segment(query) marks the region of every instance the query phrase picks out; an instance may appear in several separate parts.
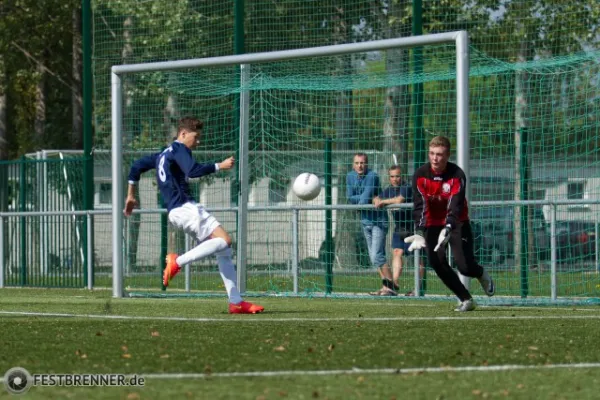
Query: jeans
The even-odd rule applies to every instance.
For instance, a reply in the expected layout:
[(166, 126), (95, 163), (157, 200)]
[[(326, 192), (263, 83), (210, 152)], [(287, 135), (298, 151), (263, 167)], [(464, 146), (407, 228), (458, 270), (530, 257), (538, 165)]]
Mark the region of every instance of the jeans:
[(387, 228), (377, 225), (364, 225), (363, 223), (362, 228), (367, 244), (369, 256), (372, 265), (379, 268), (387, 262), (385, 251)]

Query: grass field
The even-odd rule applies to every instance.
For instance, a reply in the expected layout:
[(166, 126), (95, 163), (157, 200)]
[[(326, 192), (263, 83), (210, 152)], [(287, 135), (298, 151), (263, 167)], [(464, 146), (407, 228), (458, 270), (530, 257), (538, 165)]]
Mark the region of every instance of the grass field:
[[(264, 314), (234, 316), (226, 314), (226, 298), (187, 299), (183, 298), (111, 299), (111, 291), (96, 291), (52, 289), (1, 289), (0, 294), (0, 375), (12, 367), (23, 367), (31, 373), (114, 373), (143, 375), (146, 379), (144, 387), (34, 387), (23, 397), (35, 399), (160, 399), (164, 398), (215, 399), (346, 399), (350, 398), (379, 399), (482, 399), (486, 398), (531, 399), (597, 399), (600, 386), (600, 307), (481, 307), (472, 313), (460, 314), (453, 312), (454, 302), (392, 298), (387, 299), (263, 298), (255, 299), (267, 308)], [(0, 398), (12, 397), (4, 390)]]

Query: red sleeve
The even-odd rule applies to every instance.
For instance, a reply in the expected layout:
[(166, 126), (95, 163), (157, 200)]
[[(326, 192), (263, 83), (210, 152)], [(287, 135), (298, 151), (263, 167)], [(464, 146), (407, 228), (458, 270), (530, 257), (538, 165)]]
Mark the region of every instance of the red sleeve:
[(459, 220), (460, 222), (460, 217), (464, 208), (466, 192), (466, 178), (462, 170), (458, 166), (453, 178), (454, 182), (451, 191), (451, 195), (448, 206), (448, 211), (446, 219), (446, 224), (450, 224), (453, 230)]
[(422, 175), (422, 170), (418, 169), (413, 176), (412, 188), (413, 196), (413, 218), (415, 222), (415, 231), (418, 233), (423, 234), (424, 229), (426, 224), (425, 211), (425, 197), (424, 199), (425, 188), (424, 186), (426, 181)]

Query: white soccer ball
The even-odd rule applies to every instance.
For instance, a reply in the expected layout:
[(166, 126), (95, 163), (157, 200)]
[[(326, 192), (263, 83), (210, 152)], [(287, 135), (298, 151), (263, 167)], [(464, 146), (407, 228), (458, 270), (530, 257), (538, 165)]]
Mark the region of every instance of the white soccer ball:
[(296, 195), (299, 198), (306, 201), (312, 200), (318, 196), (320, 192), (321, 188), (320, 182), (319, 178), (315, 175), (311, 173), (303, 173), (298, 175), (294, 182), (293, 187), (293, 191)]

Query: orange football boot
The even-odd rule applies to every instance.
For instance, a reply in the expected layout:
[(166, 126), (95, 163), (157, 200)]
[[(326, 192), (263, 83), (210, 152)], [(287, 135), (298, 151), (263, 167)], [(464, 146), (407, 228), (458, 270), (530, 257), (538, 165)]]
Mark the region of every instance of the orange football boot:
[(174, 253), (171, 253), (166, 256), (166, 266), (163, 273), (163, 284), (166, 288), (169, 284), (170, 280), (174, 277), (180, 272), (181, 268), (176, 261), (178, 255)]
[(229, 314), (253, 314), (260, 313), (264, 311), (264, 307), (244, 301), (237, 304), (229, 303)]

